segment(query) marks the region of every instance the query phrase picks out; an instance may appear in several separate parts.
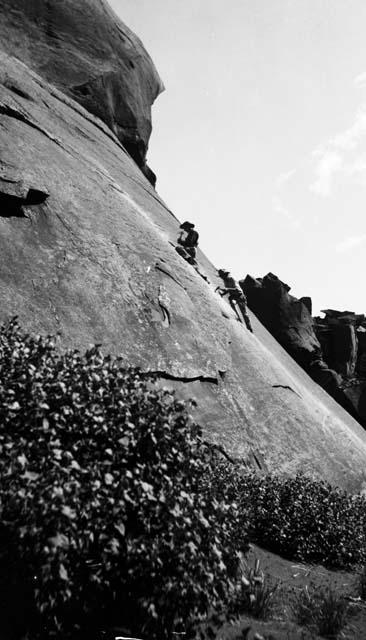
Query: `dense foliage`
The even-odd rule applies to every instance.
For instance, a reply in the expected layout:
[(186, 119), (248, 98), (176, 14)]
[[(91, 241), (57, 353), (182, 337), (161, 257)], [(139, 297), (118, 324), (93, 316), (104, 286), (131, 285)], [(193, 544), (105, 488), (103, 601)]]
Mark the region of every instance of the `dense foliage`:
[(294, 478), (285, 476), (259, 475), (249, 473), (237, 466), (218, 465), (216, 471), (216, 485), (221, 486), (224, 494), (226, 486), (229, 497), (239, 504), (239, 513), (245, 514), (250, 540), (268, 549), (285, 557), (315, 563), (319, 563), (332, 567), (344, 567), (364, 563), (366, 559), (366, 499), (359, 495), (351, 495), (325, 482), (313, 480), (300, 474)]
[(26, 625), (33, 624), (33, 636), (64, 637), (68, 630), (93, 624), (93, 632), (107, 624), (125, 625), (128, 630), (164, 639), (182, 623), (185, 630), (209, 610), (218, 609), (230, 599), (235, 583), (239, 551), (247, 549), (246, 532), (236, 504), (215, 493), (202, 479), (212, 475), (214, 456), (202, 442), (200, 429), (191, 419), (184, 404), (171, 392), (155, 388), (154, 382), (135, 369), (126, 367), (121, 360), (103, 356), (97, 347), (81, 354), (77, 351), (58, 354), (53, 338), (24, 335), (14, 319), (0, 330), (0, 604), (3, 621), (7, 615), (12, 626), (19, 618)]
[(366, 563), (366, 498), (361, 495), (352, 495), (323, 481), (317, 481), (301, 474), (291, 477), (282, 475), (258, 474), (250, 472), (240, 464), (230, 464), (226, 461), (218, 460), (213, 471), (208, 476), (211, 489), (222, 499), (237, 503), (239, 508), (239, 517), (247, 529), (250, 541), (290, 559), (296, 559), (313, 563), (319, 563), (332, 567), (345, 567)]
[(58, 352), (53, 338), (24, 335), (15, 320), (0, 328), (0, 617), (3, 625), (19, 629), (19, 636), (31, 627), (33, 637), (63, 637), (79, 629), (81, 635), (115, 625), (134, 633), (160, 639), (169, 637), (173, 629), (189, 631), (209, 613), (227, 611), (220, 619), (244, 611), (264, 617), (271, 608), (274, 591), (256, 571), (243, 572), (242, 556), (249, 540), (289, 558), (341, 567), (366, 562), (366, 499), (300, 475), (295, 478), (250, 474), (245, 467), (229, 462), (202, 441), (200, 429), (188, 414), (188, 405), (178, 400), (172, 391), (157, 389), (153, 378), (115, 358), (103, 356), (96, 346), (82, 355), (78, 351)]
[(294, 477), (252, 473), (239, 464), (229, 464), (218, 461), (210, 481), (216, 495), (238, 504), (240, 515), (245, 521), (249, 537), (251, 541), (285, 557), (326, 565), (330, 567), (344, 567), (366, 563), (366, 500), (364, 496), (350, 494), (323, 481), (317, 481), (301, 474)]

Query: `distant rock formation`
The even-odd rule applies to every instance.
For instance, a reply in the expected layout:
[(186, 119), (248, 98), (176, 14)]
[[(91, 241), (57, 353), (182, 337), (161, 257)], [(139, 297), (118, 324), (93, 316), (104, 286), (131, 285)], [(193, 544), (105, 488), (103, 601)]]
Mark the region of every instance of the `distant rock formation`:
[(324, 318), (314, 317), (314, 327), (322, 348), (324, 358), (330, 367), (342, 376), (342, 385), (344, 392), (357, 414), (359, 421), (366, 427), (366, 317), (362, 314), (356, 314), (350, 311), (339, 311), (328, 309), (321, 312), (325, 314)]
[(311, 312), (311, 298), (297, 299), (289, 294), (290, 287), (273, 274), (269, 273), (263, 278), (255, 278), (248, 276), (239, 283), (247, 298), (250, 309), (254, 312), (264, 325), (280, 343), (295, 359), (299, 364), (305, 368), (320, 354), (321, 349), (320, 344), (315, 334)]
[(103, 121), (116, 135), (150, 182), (155, 185), (156, 177), (146, 164), (146, 155), (151, 129), (151, 105), (163, 89), (163, 85), (151, 60), (137, 36), (119, 20), (105, 0), (0, 0), (0, 41), (8, 54), (14, 56)]
[[(290, 287), (273, 274), (269, 272), (265, 277), (256, 279), (248, 275), (240, 284), (247, 297), (249, 306), (271, 333), (304, 370), (359, 422), (366, 427), (366, 376), (364, 382), (359, 379), (366, 367), (366, 325), (365, 316), (357, 316), (351, 312), (324, 311), (325, 319), (317, 318), (313, 319), (311, 298), (307, 297), (298, 299), (289, 294)], [(359, 348), (358, 334), (362, 335), (361, 342), (365, 349)]]

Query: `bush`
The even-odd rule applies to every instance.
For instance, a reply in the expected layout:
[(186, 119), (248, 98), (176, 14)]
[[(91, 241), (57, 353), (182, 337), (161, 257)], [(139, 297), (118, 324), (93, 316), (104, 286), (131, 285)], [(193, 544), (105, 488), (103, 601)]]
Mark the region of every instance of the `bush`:
[(325, 638), (336, 638), (348, 623), (351, 613), (350, 605), (339, 595), (329, 587), (323, 588), (314, 587), (309, 589), (307, 588), (301, 590), (293, 606), (293, 612), (296, 620), (300, 625), (305, 626)]
[[(187, 631), (210, 610), (219, 609), (232, 598), (238, 559), (236, 552), (247, 550), (244, 510), (239, 518), (236, 503), (229, 503), (204, 480), (213, 475), (214, 455), (202, 442), (200, 429), (191, 419), (184, 404), (171, 392), (155, 388), (154, 381), (134, 368), (126, 367), (121, 360), (103, 356), (97, 346), (83, 355), (76, 351), (57, 353), (54, 339), (23, 335), (16, 319), (0, 329), (0, 582), (3, 613), (7, 612), (10, 622), (23, 617), (27, 626), (32, 625), (34, 637), (66, 637), (65, 633), (79, 628), (86, 631), (113, 624), (124, 625), (132, 633), (164, 638), (181, 625)], [(26, 611), (21, 612), (19, 602), (30, 602)]]
[(240, 508), (246, 509), (246, 517), (249, 521), (249, 534), (251, 541), (285, 557), (336, 567), (344, 567), (366, 562), (366, 501), (364, 497), (351, 495), (322, 481), (315, 481), (302, 475), (293, 478), (267, 475), (263, 476), (241, 473), (240, 480), (236, 479), (237, 494), (236, 499)]

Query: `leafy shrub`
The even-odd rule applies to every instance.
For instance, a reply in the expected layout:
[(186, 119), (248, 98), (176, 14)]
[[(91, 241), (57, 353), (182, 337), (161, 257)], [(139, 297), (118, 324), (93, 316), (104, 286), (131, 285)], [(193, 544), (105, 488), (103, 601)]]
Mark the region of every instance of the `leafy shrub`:
[(303, 475), (298, 475), (294, 478), (268, 475), (262, 476), (242, 472), (234, 483), (237, 489), (236, 501), (246, 509), (246, 516), (249, 521), (249, 535), (251, 540), (274, 552), (290, 558), (333, 566), (343, 567), (363, 563), (366, 559), (366, 501), (364, 497), (349, 494), (322, 481), (315, 481)]
[(239, 524), (247, 529), (250, 541), (287, 558), (322, 564), (332, 567), (346, 567), (366, 563), (366, 500), (363, 496), (350, 494), (323, 481), (316, 481), (301, 474), (294, 477), (275, 475), (261, 475), (250, 472), (242, 465), (219, 460), (214, 469), (209, 471), (209, 483), (215, 494), (221, 499), (238, 504)]
[(348, 622), (351, 612), (350, 606), (345, 599), (330, 588), (318, 588), (314, 587), (309, 589), (307, 588), (301, 590), (293, 606), (293, 612), (299, 625), (305, 626), (325, 638), (336, 638), (344, 628)]
[(191, 419), (184, 404), (171, 392), (155, 388), (153, 380), (134, 368), (126, 367), (121, 360), (103, 356), (97, 346), (82, 355), (77, 350), (58, 354), (53, 337), (25, 336), (14, 319), (0, 330), (0, 585), (3, 610), (19, 618), (19, 594), (23, 593), (31, 608), (23, 613), (26, 626), (32, 624), (34, 637), (65, 637), (68, 630), (93, 628), (94, 633), (105, 624), (122, 624), (133, 632), (166, 639), (181, 623), (186, 631), (210, 609), (220, 608), (232, 597), (238, 559), (236, 552), (247, 550), (243, 508), (240, 519), (235, 502), (228, 502), (204, 480), (213, 474), (214, 456), (202, 442), (200, 429)]

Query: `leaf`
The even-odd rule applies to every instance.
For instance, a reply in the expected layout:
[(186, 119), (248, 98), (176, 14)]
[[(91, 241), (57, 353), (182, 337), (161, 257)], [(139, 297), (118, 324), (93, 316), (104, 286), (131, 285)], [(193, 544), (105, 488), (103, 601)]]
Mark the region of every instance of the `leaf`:
[(69, 577), (66, 569), (62, 563), (61, 562), (59, 569), (59, 575), (62, 580), (67, 581), (69, 580)]
[(149, 494), (153, 492), (153, 486), (150, 484), (145, 482), (141, 482), (141, 487), (145, 493), (149, 493)]
[(55, 548), (60, 548), (67, 549), (69, 546), (69, 539), (64, 534), (58, 533), (57, 535), (48, 539), (49, 544)]
[(114, 478), (112, 474), (108, 473), (107, 472), (104, 476), (104, 478), (105, 484), (109, 485), (113, 484), (114, 480)]
[(24, 467), (27, 463), (28, 461), (25, 455), (23, 454), (19, 456), (18, 455), (17, 460), (22, 467)]
[(76, 515), (75, 511), (68, 506), (66, 505), (64, 506), (63, 506), (61, 510), (62, 514), (68, 518), (73, 519), (75, 519)]
[(27, 471), (21, 476), (21, 477), (25, 479), (26, 480), (33, 481), (37, 480), (40, 476), (40, 474), (38, 473)]
[(122, 537), (126, 536), (125, 535), (125, 525), (122, 523), (118, 524), (116, 524), (114, 525), (115, 529), (119, 532)]

